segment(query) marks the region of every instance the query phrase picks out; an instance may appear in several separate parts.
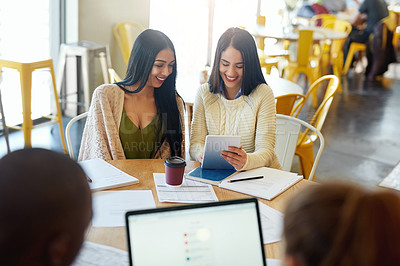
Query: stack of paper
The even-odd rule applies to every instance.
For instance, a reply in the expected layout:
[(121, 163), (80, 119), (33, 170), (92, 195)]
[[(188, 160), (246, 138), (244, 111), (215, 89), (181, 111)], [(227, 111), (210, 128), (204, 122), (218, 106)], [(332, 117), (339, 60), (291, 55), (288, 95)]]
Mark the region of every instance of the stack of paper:
[(171, 187), (165, 184), (165, 173), (153, 173), (156, 188), (158, 197), (160, 202), (169, 202), (192, 203), (200, 203), (218, 201), (218, 199), (211, 185), (200, 182), (189, 180), (185, 178), (183, 184), (179, 187)]
[(89, 160), (83, 161), (78, 162), (92, 182), (89, 185), (92, 191), (96, 191), (131, 185), (139, 182), (139, 180), (133, 176), (129, 175), (101, 159), (93, 159)]
[[(304, 178), (299, 176), (295, 173), (264, 167), (254, 169), (237, 173), (230, 178), (223, 180), (219, 186), (223, 188), (239, 192), (257, 197), (266, 199), (271, 200)], [(230, 180), (246, 178), (251, 177), (255, 177), (258, 176), (263, 176), (263, 178), (237, 182), (229, 183)]]

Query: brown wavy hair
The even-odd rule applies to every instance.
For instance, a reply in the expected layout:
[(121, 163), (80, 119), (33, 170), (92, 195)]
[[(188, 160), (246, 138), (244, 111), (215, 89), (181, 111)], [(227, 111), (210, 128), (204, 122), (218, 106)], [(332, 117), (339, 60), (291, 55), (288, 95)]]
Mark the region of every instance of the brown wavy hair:
[(389, 266), (400, 265), (400, 194), (396, 191), (387, 189), (373, 190), (367, 190), (354, 185), (341, 183), (333, 183), (313, 186), (303, 191), (294, 198), (287, 207), (284, 222), (284, 239), (286, 243), (286, 255), (291, 256), (302, 265), (307, 266), (317, 265), (322, 266), (339, 266), (350, 265), (354, 266), (391, 265)]

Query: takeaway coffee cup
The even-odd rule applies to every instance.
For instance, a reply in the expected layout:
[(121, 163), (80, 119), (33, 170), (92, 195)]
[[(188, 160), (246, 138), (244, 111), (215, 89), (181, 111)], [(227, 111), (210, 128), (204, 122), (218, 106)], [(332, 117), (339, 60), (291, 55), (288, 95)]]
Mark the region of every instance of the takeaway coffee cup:
[(172, 186), (181, 186), (183, 179), (184, 171), (186, 164), (185, 160), (182, 158), (177, 156), (173, 156), (166, 159), (164, 164), (165, 166), (165, 170), (166, 184)]

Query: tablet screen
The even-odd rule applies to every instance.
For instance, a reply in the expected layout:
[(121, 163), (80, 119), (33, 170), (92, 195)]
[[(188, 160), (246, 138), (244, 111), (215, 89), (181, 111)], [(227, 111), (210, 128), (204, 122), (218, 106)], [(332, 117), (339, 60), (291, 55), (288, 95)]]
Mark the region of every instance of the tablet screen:
[(203, 157), (202, 168), (209, 169), (234, 169), (234, 167), (230, 164), (223, 158), (221, 156), (221, 151), (228, 150), (230, 146), (240, 147), (241, 136), (214, 135), (207, 135), (206, 138), (205, 148)]

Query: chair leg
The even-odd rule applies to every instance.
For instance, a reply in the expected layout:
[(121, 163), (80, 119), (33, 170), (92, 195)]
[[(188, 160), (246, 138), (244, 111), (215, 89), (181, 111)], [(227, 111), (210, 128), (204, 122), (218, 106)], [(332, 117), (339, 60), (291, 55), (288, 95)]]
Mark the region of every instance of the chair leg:
[(23, 118), (22, 129), (24, 134), (25, 148), (31, 147), (31, 133), (33, 126), (33, 124), (31, 116), (31, 84), (32, 70), (28, 69), (30, 70), (21, 71), (20, 73), (21, 91), (22, 98)]
[[(295, 154), (298, 155), (300, 167), (301, 167), (301, 171), (304, 177), (304, 178), (308, 179), (312, 168), (314, 163), (314, 152), (312, 144), (307, 144), (305, 145), (301, 145), (296, 148)], [(316, 176), (312, 177), (312, 180), (315, 181), (315, 177)]]
[[(3, 133), (6, 143), (7, 148), (7, 152), (10, 153), (10, 148), (9, 139), (8, 134), (9, 136), (8, 128), (6, 124), (4, 112), (3, 105), (2, 106), (1, 92), (0, 95), (0, 110), (2, 123), (3, 129)], [(0, 70), (0, 76), (1, 74), (1, 68)], [(1, 76), (0, 78), (1, 80)]]
[(64, 150), (65, 155), (66, 154), (68, 154), (68, 151), (66, 145), (64, 136), (64, 132), (62, 122), (62, 115), (59, 101), (56, 84), (55, 75), (53, 67), (50, 67), (51, 79), (52, 77), (53, 91), (56, 109), (57, 114), (56, 115), (56, 119), (59, 127), (60, 133), (61, 142)]

